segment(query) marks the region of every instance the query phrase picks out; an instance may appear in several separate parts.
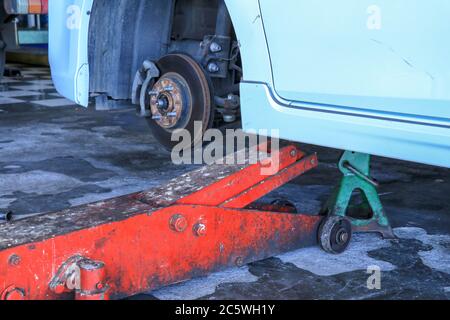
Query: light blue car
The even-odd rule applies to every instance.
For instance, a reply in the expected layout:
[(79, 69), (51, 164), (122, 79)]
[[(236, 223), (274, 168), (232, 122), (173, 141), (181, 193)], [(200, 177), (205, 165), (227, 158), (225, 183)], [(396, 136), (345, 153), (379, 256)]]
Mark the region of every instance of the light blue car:
[(55, 86), (62, 95), (86, 107), (91, 94), (108, 101), (132, 99), (138, 106), (139, 113), (147, 119), (154, 135), (167, 147), (171, 147), (170, 135), (173, 130), (181, 128), (192, 130), (194, 121), (202, 121), (206, 129), (215, 120), (234, 121), (241, 115), (244, 129), (279, 129), (281, 138), (301, 142), (445, 167), (450, 167), (450, 43), (446, 40), (450, 32), (450, 1), (446, 0), (281, 0), (162, 0), (50, 0), (50, 59)]

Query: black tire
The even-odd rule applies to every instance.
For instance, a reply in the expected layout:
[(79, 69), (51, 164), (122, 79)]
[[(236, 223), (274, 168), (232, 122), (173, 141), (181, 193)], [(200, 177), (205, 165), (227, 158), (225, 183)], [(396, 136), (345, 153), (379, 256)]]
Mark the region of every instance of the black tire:
[(203, 131), (196, 134), (192, 141), (192, 146), (201, 143), (204, 132), (212, 126), (214, 116), (213, 97), (211, 81), (202, 68), (195, 60), (188, 56), (183, 54), (169, 54), (160, 59), (156, 64), (160, 72), (161, 78), (168, 74), (176, 74), (182, 77), (188, 85), (191, 93), (191, 99), (190, 114), (180, 127), (172, 129), (163, 128), (153, 118), (147, 118), (148, 123), (154, 136), (160, 144), (170, 151), (179, 143), (171, 141), (173, 132), (178, 129), (186, 129), (194, 136), (194, 122), (198, 121), (202, 122)]
[(331, 254), (340, 254), (344, 252), (348, 247), (351, 241), (352, 237), (352, 226), (350, 222), (347, 218), (339, 216), (329, 216), (324, 219), (319, 229), (319, 242), (323, 250)]

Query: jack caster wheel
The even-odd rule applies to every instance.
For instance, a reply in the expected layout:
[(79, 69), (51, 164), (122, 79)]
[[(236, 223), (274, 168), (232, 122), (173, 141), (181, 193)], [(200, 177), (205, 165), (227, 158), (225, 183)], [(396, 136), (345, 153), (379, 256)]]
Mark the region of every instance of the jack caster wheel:
[(352, 226), (350, 222), (347, 218), (339, 216), (331, 216), (324, 219), (319, 229), (319, 241), (322, 248), (325, 251), (332, 254), (340, 254), (344, 252), (348, 247), (351, 241), (352, 237)]
[[(172, 135), (176, 130), (186, 129), (191, 135), (191, 141), (183, 141), (183, 148), (187, 149), (202, 142), (204, 132), (212, 126), (214, 114), (212, 88), (210, 80), (198, 63), (189, 56), (181, 54), (169, 54), (160, 59), (157, 63), (161, 76), (150, 88), (144, 88), (148, 93), (145, 103), (151, 114), (148, 123), (152, 131), (154, 136), (166, 149), (170, 150), (181, 142), (179, 141), (171, 141)], [(195, 122), (202, 123), (202, 130), (195, 130)]]

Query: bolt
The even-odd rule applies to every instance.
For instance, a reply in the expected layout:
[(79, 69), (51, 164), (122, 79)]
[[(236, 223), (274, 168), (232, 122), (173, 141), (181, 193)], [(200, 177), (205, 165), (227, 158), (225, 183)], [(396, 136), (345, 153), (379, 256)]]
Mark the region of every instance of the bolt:
[(159, 95), (159, 92), (157, 91), (150, 91), (147, 93), (151, 96), (155, 96)]
[(223, 116), (223, 120), (227, 123), (232, 123), (236, 121), (236, 116), (233, 114), (224, 114)]
[(236, 266), (238, 267), (242, 267), (244, 264), (243, 258), (242, 257), (238, 257), (235, 262)]
[(199, 237), (206, 236), (207, 232), (207, 228), (205, 224), (203, 223), (199, 223), (194, 226), (194, 234)]
[(290, 153), (291, 157), (297, 157), (297, 153), (298, 155), (297, 150), (292, 150)]
[(167, 113), (167, 117), (172, 118), (176, 118), (177, 117), (177, 113), (175, 112), (169, 112), (171, 113)]
[(338, 238), (338, 242), (341, 243), (345, 243), (347, 242), (349, 238), (349, 234), (345, 231), (344, 230), (339, 234)]
[(313, 157), (313, 160), (312, 158), (310, 162), (312, 165), (316, 165), (316, 161)]
[(210, 73), (216, 73), (220, 71), (220, 69), (219, 67), (216, 63), (212, 62), (210, 63), (209, 63), (207, 68)]
[(236, 95), (232, 94), (229, 94), (227, 98), (228, 102), (233, 106), (239, 106), (240, 101), (240, 97)]
[(165, 86), (163, 90), (167, 92), (170, 92), (174, 90), (173, 86)]
[(184, 232), (186, 229), (188, 225), (188, 223), (185, 217), (180, 214), (175, 214), (177, 215), (172, 216), (170, 220), (170, 227), (173, 231), (180, 232)]
[(16, 255), (17, 254), (12, 254), (14, 255), (10, 256), (9, 260), (9, 264), (12, 266), (18, 266), (21, 262), (21, 260), (20, 256)]
[(222, 51), (222, 47), (220, 46), (221, 45), (215, 42), (212, 42), (210, 46), (210, 51), (213, 53), (217, 53), (221, 51)]
[(163, 118), (159, 115), (154, 115), (153, 117), (152, 115), (152, 120), (159, 121)]

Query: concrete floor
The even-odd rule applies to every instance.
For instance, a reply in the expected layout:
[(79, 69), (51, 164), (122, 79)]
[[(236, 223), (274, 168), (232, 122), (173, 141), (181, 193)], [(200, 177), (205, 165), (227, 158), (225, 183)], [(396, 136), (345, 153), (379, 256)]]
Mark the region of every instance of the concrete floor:
[[(234, 269), (159, 290), (136, 298), (143, 299), (450, 299), (450, 170), (379, 158), (374, 158), (373, 174), (382, 184), (380, 191), (382, 199), (399, 240), (395, 241), (383, 241), (376, 234), (357, 234), (349, 250), (341, 256), (328, 256), (317, 248), (303, 249), (243, 267)], [(37, 213), (44, 213), (155, 187), (193, 168), (186, 166), (176, 166), (171, 163), (170, 156), (159, 147), (149, 133), (145, 122), (136, 116), (133, 108), (115, 111), (99, 112), (74, 106), (66, 102), (59, 106), (53, 103), (39, 104), (39, 100), (46, 101), (54, 93), (51, 88), (34, 87), (31, 96), (22, 95), (23, 101), (0, 104), (0, 210), (13, 210), (16, 219)], [(336, 164), (341, 152), (335, 150), (304, 146), (306, 151), (319, 153), (321, 161), (319, 168), (270, 195), (267, 199), (286, 198), (296, 203), (300, 211), (316, 213), (340, 177)], [(367, 267), (376, 265), (382, 269), (381, 290), (368, 290), (367, 285)], [(47, 79), (48, 75), (33, 75), (18, 82)], [(3, 81), (0, 92), (11, 92), (11, 83)]]

